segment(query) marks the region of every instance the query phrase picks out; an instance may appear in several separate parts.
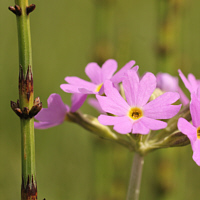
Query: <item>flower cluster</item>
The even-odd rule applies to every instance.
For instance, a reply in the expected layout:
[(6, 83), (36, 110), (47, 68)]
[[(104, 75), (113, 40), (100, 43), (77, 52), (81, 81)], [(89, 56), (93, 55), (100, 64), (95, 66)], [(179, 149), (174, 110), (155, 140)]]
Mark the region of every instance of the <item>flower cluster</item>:
[[(182, 118), (178, 119), (178, 129), (190, 139), (193, 151), (193, 159), (199, 166), (200, 164), (200, 98), (199, 82), (192, 74), (188, 74), (188, 80), (179, 69), (179, 74), (186, 87), (191, 94), (191, 101), (188, 99), (179, 86), (177, 77), (173, 77), (166, 73), (158, 73), (157, 76), (149, 72), (140, 77), (138, 71), (139, 67), (136, 65), (134, 59), (129, 62), (117, 72), (117, 63), (114, 59), (109, 59), (101, 67), (96, 63), (90, 63), (86, 66), (85, 71), (86, 75), (89, 77), (90, 81), (86, 81), (78, 77), (66, 77), (65, 80), (67, 83), (61, 84), (60, 88), (65, 92), (72, 93), (72, 104), (71, 108), (67, 105), (64, 104), (61, 98), (58, 94), (51, 94), (48, 100), (48, 108), (43, 108), (36, 116), (35, 128), (43, 129), (55, 126), (60, 124), (67, 119), (67, 114), (74, 113), (82, 106), (88, 95), (93, 95), (96, 97), (89, 100), (89, 104), (96, 108), (101, 113), (97, 120), (104, 126), (112, 126), (115, 131), (120, 134), (137, 134), (146, 135), (152, 130), (159, 130), (167, 127), (166, 119), (169, 119), (175, 116), (180, 110), (182, 105), (186, 105), (190, 102), (190, 109), (193, 125), (189, 123), (186, 119)], [(180, 99), (181, 104), (177, 104), (176, 101)]]

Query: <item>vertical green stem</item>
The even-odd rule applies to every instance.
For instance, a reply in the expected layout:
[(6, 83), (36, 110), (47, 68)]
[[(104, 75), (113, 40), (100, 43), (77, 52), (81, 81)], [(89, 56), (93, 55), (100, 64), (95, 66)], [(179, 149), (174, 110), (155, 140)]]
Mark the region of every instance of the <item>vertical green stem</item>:
[(15, 0), (15, 10), (18, 10), (18, 13), (16, 14), (18, 35), (19, 55), (19, 99), (19, 106), (22, 112), (22, 116), (20, 117), (21, 123), (21, 150), (22, 156), (21, 154), (22, 164), (22, 178), (21, 199), (26, 200), (28, 199), (33, 200), (37, 199), (36, 171), (35, 164), (35, 147), (34, 124), (34, 119), (29, 116), (29, 112), (33, 106), (33, 101), (34, 97), (33, 92), (32, 63), (31, 38), (30, 33), (30, 27), (29, 12), (27, 12), (27, 8), (30, 8), (28, 4), (28, 0)]
[(142, 171), (144, 162), (144, 157), (138, 153), (136, 152), (135, 152), (132, 166), (130, 179), (129, 184), (127, 196), (127, 200), (137, 200), (139, 199), (140, 187), (141, 179), (142, 175)]

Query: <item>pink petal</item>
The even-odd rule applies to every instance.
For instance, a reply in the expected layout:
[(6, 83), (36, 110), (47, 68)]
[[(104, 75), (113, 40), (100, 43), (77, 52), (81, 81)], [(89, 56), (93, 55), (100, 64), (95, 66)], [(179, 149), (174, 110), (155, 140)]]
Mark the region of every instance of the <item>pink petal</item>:
[[(129, 62), (116, 73), (111, 79), (112, 82), (115, 83), (120, 83), (122, 80), (123, 76), (127, 70), (131, 69), (135, 63), (135, 62), (136, 61), (132, 60)], [(140, 67), (136, 66), (133, 68), (133, 70), (138, 71), (138, 68)]]
[(188, 74), (188, 80), (192, 87), (193, 91), (195, 91), (195, 93), (198, 87), (198, 83), (194, 75), (192, 74)]
[(180, 76), (182, 80), (185, 85), (185, 87), (191, 92), (189, 93), (193, 92), (193, 89), (191, 85), (184, 75), (180, 69), (177, 71), (179, 72), (179, 76)]
[(80, 93), (79, 88), (78, 86), (67, 84), (61, 84), (60, 87), (64, 92), (71, 93)]
[[(127, 112), (128, 112), (129, 108), (129, 105), (127, 103), (119, 93), (117, 89), (113, 86), (112, 82), (107, 80), (106, 82), (105, 80), (104, 86), (104, 90), (107, 97), (112, 101), (109, 102), (112, 102), (117, 106), (120, 108), (121, 107), (120, 111), (121, 110), (123, 110)], [(102, 105), (101, 106), (102, 108)]]
[(200, 141), (198, 138), (193, 145), (192, 147), (193, 151), (193, 160), (195, 161), (198, 166), (200, 166)]
[(93, 62), (92, 62), (88, 64), (85, 69), (85, 72), (92, 82), (97, 85), (102, 83), (103, 82), (102, 75), (102, 70), (97, 63)]
[(157, 79), (157, 87), (166, 92), (176, 92), (178, 88), (178, 78), (176, 77), (174, 77), (167, 73), (158, 73), (156, 77)]
[(129, 107), (126, 103), (124, 99), (121, 105), (120, 103), (122, 102), (117, 102), (116, 100), (116, 102), (111, 99), (107, 97), (96, 95), (96, 97), (100, 105), (103, 110), (104, 111), (115, 115), (120, 116), (126, 115), (129, 109)]
[(34, 122), (34, 127), (37, 129), (45, 129), (53, 127), (58, 125), (62, 123), (64, 121), (55, 123), (45, 122)]
[(146, 104), (154, 90), (155, 90), (157, 82), (156, 84), (156, 78), (152, 73), (148, 72), (143, 76), (143, 77), (140, 82), (139, 85), (137, 98), (135, 99), (137, 99), (136, 104), (138, 106), (142, 106)]
[(95, 84), (84, 80), (77, 77), (66, 77), (65, 80), (70, 83), (68, 84), (61, 84), (60, 87), (62, 90), (68, 93), (84, 93), (82, 90), (82, 92), (79, 90), (84, 89), (88, 92), (84, 92), (87, 94), (87, 93), (91, 94), (95, 93), (95, 88), (96, 90), (97, 85), (95, 85)]
[(180, 95), (180, 100), (183, 105), (187, 105), (189, 103), (189, 99), (188, 98), (184, 93), (180, 87), (178, 85), (178, 90), (177, 91)]
[(177, 125), (179, 130), (188, 137), (192, 145), (196, 140), (197, 138), (196, 128), (185, 119), (183, 118), (179, 118), (178, 123)]
[(96, 84), (86, 81), (78, 77), (66, 77), (65, 80), (67, 82), (71, 85), (77, 86), (79, 88), (91, 88), (95, 89), (96, 88)]
[(136, 101), (138, 93), (139, 82), (139, 78), (136, 71), (135, 73), (135, 70), (128, 70), (125, 74), (123, 79), (122, 82), (126, 98), (127, 101), (130, 106), (136, 106)]
[(191, 99), (190, 110), (193, 124), (195, 127), (199, 127), (200, 125), (200, 102), (197, 97), (196, 94), (192, 93), (194, 94), (191, 94)]
[(179, 99), (179, 94), (174, 92), (166, 92), (155, 99), (146, 104), (143, 108), (145, 117), (148, 117), (156, 119), (167, 119), (172, 117), (178, 113), (181, 107), (181, 105), (169, 105), (175, 102)]
[(136, 121), (135, 121), (132, 128), (132, 133), (135, 134), (148, 134), (150, 131), (150, 129), (143, 124), (141, 119), (140, 119)]
[(113, 129), (118, 132), (122, 134), (126, 134), (131, 132), (132, 124), (131, 120), (126, 116), (120, 117), (116, 117), (104, 115), (100, 115), (98, 118), (99, 122), (104, 125), (114, 125)]
[(61, 99), (60, 95), (56, 94), (51, 94), (48, 99), (47, 101), (48, 103), (48, 108), (42, 108), (42, 109), (35, 117), (36, 120), (40, 121), (53, 123), (58, 122), (62, 122), (65, 118), (66, 113), (69, 111), (69, 107), (63, 103), (62, 99)]
[(167, 123), (162, 121), (149, 118), (145, 117), (144, 116), (141, 120), (142, 123), (148, 128), (152, 130), (159, 130), (167, 127)]
[(157, 107), (153, 107), (149, 109), (146, 109), (146, 106), (144, 106), (144, 116), (155, 119), (167, 119), (171, 118), (177, 114), (180, 110), (182, 105), (181, 104), (179, 105), (158, 105)]
[(70, 111), (73, 112), (77, 111), (83, 104), (85, 101), (87, 97), (87, 94), (80, 94), (76, 93), (72, 95), (72, 101), (71, 99), (72, 103)]
[(103, 81), (111, 79), (114, 73), (117, 69), (117, 62), (115, 60), (111, 59), (107, 60), (102, 66), (102, 79)]

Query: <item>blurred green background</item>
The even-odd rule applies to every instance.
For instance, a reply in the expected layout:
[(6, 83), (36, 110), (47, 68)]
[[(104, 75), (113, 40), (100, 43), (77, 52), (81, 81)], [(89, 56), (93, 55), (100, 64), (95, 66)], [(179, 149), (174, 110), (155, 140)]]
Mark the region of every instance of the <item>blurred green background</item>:
[[(194, 73), (197, 79), (200, 75), (200, 41), (199, 37), (200, 29), (200, 16), (199, 12), (200, 2), (196, 0), (151, 0), (147, 1), (109, 0), (77, 0), (71, 1), (62, 0), (58, 1), (29, 1), (36, 4), (36, 9), (31, 15), (31, 25), (35, 98), (39, 95), (45, 108), (47, 105), (46, 100), (51, 93), (59, 93), (66, 104), (70, 104), (70, 95), (63, 92), (59, 86), (63, 83), (66, 76), (72, 75), (86, 78), (84, 70), (87, 63), (95, 61), (101, 64), (108, 58), (113, 58), (117, 60), (120, 68), (131, 59), (135, 59), (140, 68), (140, 74), (149, 71), (156, 73), (160, 71), (167, 72), (177, 76), (177, 69), (180, 68), (186, 74), (190, 72)], [(120, 200), (125, 199), (129, 178), (133, 154), (123, 147), (108, 141), (104, 141), (91, 134), (74, 124), (66, 123), (59, 126), (45, 130), (36, 130), (36, 160), (38, 191), (38, 199), (55, 200), (65, 199), (70, 200)], [(16, 101), (18, 97), (18, 46), (16, 20), (14, 15), (8, 10), (8, 6), (14, 5), (14, 0), (1, 0), (0, 13), (0, 64), (1, 74), (0, 83), (1, 87), (0, 154), (0, 200), (20, 199), (21, 177), (21, 146), (20, 125), (18, 117), (14, 114), (10, 107), (10, 100)], [(189, 144), (187, 147), (167, 149), (156, 151), (146, 156), (142, 180), (140, 200), (176, 200), (199, 199), (200, 193), (199, 187), (200, 169), (193, 161), (191, 148)], [(98, 116), (96, 111), (85, 103), (80, 111)]]

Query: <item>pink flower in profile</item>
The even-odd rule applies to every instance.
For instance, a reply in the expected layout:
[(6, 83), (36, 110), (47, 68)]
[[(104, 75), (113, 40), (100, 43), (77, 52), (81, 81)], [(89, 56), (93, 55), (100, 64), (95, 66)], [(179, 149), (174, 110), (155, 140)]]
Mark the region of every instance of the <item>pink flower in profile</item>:
[(193, 93), (197, 94), (198, 88), (200, 85), (200, 81), (196, 79), (194, 75), (192, 74), (188, 74), (188, 79), (186, 78), (180, 69), (177, 71), (179, 72), (179, 76), (180, 76), (185, 86), (189, 91), (191, 94)]
[(200, 102), (197, 97), (194, 93), (192, 93), (191, 98), (190, 110), (191, 114), (192, 120), (193, 125), (185, 119), (183, 118), (179, 118), (178, 123), (178, 129), (184, 134), (188, 137), (191, 143), (192, 148), (193, 152), (193, 159), (196, 163), (196, 164), (200, 166)]
[(34, 122), (34, 127), (37, 129), (46, 129), (51, 127), (56, 126), (64, 122), (66, 115), (67, 112), (74, 112), (79, 109), (82, 105), (86, 98), (86, 95), (82, 94), (76, 94), (72, 95), (72, 104), (71, 108), (67, 105), (64, 104), (59, 94), (54, 93), (50, 95), (47, 101), (48, 105), (48, 108), (42, 108), (42, 109), (34, 118), (40, 122)]
[[(60, 86), (62, 90), (68, 93), (72, 93), (93, 94), (103, 94), (104, 90), (103, 83), (104, 85), (105, 80), (110, 80), (115, 84), (120, 83), (124, 74), (127, 70), (132, 68), (135, 63), (133, 60), (129, 62), (120, 70), (114, 75), (113, 75), (117, 69), (117, 63), (114, 59), (109, 59), (102, 65), (101, 69), (98, 64), (93, 62), (88, 64), (85, 69), (85, 71), (86, 75), (90, 78), (91, 82), (83, 80), (83, 79), (76, 77), (66, 77), (64, 80), (70, 84), (61, 84)], [(136, 66), (133, 68), (136, 72), (138, 70), (138, 66)]]
[(180, 95), (180, 101), (181, 101), (183, 105), (187, 105), (189, 103), (189, 99), (187, 97), (183, 92), (179, 86), (178, 77), (174, 77), (167, 73), (158, 73), (156, 77), (157, 79), (157, 87), (166, 92), (178, 92)]
[(114, 125), (113, 129), (122, 134), (133, 133), (148, 134), (150, 130), (156, 130), (165, 128), (167, 125), (167, 123), (156, 119), (167, 119), (172, 117), (177, 114), (181, 107), (181, 105), (170, 105), (179, 99), (179, 94), (174, 92), (167, 92), (153, 100), (149, 102), (148, 101), (151, 95), (156, 87), (156, 77), (151, 73), (146, 73), (140, 81), (137, 73), (133, 70), (128, 70), (125, 74), (122, 82), (127, 102), (123, 98), (119, 93), (117, 89), (113, 87), (112, 81), (105, 81), (104, 86), (106, 97), (102, 96), (96, 95), (101, 107), (105, 112), (112, 114), (116, 116), (100, 115), (98, 119), (101, 124), (106, 125)]

